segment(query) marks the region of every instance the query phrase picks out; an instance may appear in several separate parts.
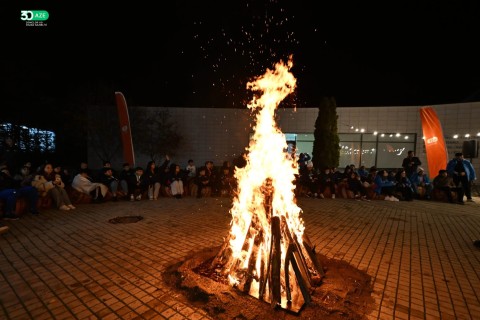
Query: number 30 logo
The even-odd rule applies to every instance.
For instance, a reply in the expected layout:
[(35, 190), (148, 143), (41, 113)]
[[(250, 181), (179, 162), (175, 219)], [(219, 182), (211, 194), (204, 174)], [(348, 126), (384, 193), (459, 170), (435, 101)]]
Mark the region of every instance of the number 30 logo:
[(44, 21), (48, 20), (49, 16), (48, 12), (44, 10), (21, 10), (21, 20), (25, 21)]
[(32, 20), (33, 16), (33, 12), (31, 11), (22, 10), (21, 13), (21, 20)]

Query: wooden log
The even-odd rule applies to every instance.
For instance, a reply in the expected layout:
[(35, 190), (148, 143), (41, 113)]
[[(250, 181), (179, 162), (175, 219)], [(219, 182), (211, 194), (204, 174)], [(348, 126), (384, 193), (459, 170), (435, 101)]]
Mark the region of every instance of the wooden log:
[(305, 257), (302, 252), (301, 244), (297, 240), (296, 235), (292, 234), (289, 229), (285, 217), (282, 217), (285, 226), (283, 230), (286, 239), (288, 239), (289, 244), (295, 245), (295, 250), (293, 251), (293, 255), (297, 263), (297, 265), (308, 288), (312, 287), (311, 286), (311, 277), (310, 272), (308, 267), (308, 263)]
[(267, 282), (268, 276), (268, 272), (267, 272), (264, 259), (262, 259), (261, 262), (259, 280), (259, 294), (258, 298), (261, 300), (265, 301), (265, 287)]
[[(223, 266), (228, 259), (231, 255), (230, 244), (231, 234), (229, 233), (227, 238), (225, 240), (221, 248), (217, 254), (212, 261), (212, 267), (216, 267), (220, 265)], [(230, 252), (227, 251), (230, 250)]]
[[(235, 264), (235, 267), (230, 269), (235, 269), (238, 267), (238, 261), (233, 261), (235, 260), (232, 255), (232, 251), (230, 247), (230, 241), (232, 236), (230, 233), (228, 237), (222, 247), (222, 248), (212, 262), (212, 267), (216, 267), (220, 265), (224, 267), (225, 274), (228, 272), (227, 268)], [(258, 218), (254, 214), (251, 221), (242, 246), (242, 250), (247, 250), (249, 246), (248, 240), (253, 236), (251, 229), (258, 229)], [(237, 271), (233, 270), (231, 271)]]
[(320, 278), (324, 278), (325, 274), (324, 270), (316, 254), (315, 247), (316, 246), (312, 246), (312, 244), (310, 240), (306, 234), (304, 232), (303, 237), (303, 242), (305, 250), (308, 254), (311, 260), (320, 276)]
[(252, 252), (249, 259), (248, 266), (245, 277), (245, 281), (244, 285), (243, 290), (245, 293), (249, 293), (253, 279), (257, 278), (258, 280), (258, 275), (257, 277), (253, 274), (255, 267), (260, 244), (263, 237), (263, 233), (261, 231), (256, 234), (256, 235), (254, 239), (254, 245), (252, 249)]
[[(292, 266), (293, 269), (296, 276), (296, 279), (302, 294), (304, 298), (305, 303), (307, 303), (307, 304), (311, 302), (311, 298), (307, 284), (297, 263), (295, 258), (291, 259), (290, 259)], [(294, 254), (296, 250), (295, 248), (294, 252)]]
[(281, 281), (280, 277), (281, 267), (281, 251), (280, 240), (281, 236), (280, 227), (280, 221), (279, 217), (272, 217), (271, 221), (272, 237), (272, 243), (273, 247), (272, 256), (270, 257), (272, 266), (271, 269), (270, 285), (271, 291), (271, 303), (272, 307), (276, 307), (277, 305), (281, 305)]
[(286, 253), (284, 270), (285, 274), (286, 292), (287, 301), (291, 302), (292, 299), (290, 287), (290, 279), (289, 270), (290, 262), (293, 257), (293, 252), (294, 248), (295, 247), (290, 244), (289, 243), (288, 248)]

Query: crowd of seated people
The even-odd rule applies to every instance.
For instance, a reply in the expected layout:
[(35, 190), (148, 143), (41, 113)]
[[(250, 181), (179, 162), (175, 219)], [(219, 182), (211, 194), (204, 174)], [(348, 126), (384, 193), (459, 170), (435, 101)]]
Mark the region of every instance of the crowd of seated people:
[[(39, 208), (56, 208), (62, 211), (68, 211), (76, 209), (75, 205), (82, 203), (102, 203), (106, 201), (139, 201), (143, 199), (157, 200), (161, 197), (171, 197), (179, 199), (187, 195), (199, 197), (212, 196), (233, 196), (236, 188), (236, 182), (234, 176), (234, 168), (229, 161), (225, 161), (221, 167), (215, 167), (213, 161), (206, 161), (203, 166), (197, 167), (191, 158), (184, 167), (171, 161), (167, 155), (161, 165), (157, 166), (155, 161), (149, 161), (145, 167), (139, 166), (132, 168), (129, 163), (124, 163), (121, 170), (117, 172), (109, 161), (105, 161), (99, 170), (93, 170), (89, 167), (87, 162), (83, 162), (75, 169), (70, 169), (47, 161), (33, 169), (31, 162), (27, 162), (16, 172), (11, 173), (5, 161), (0, 162), (0, 215), (5, 219), (17, 220), (19, 211), (29, 211), (35, 215), (39, 214)], [(19, 199), (24, 199), (22, 205), (17, 205)]]
[[(39, 214), (39, 207), (52, 207), (64, 211), (74, 210), (79, 202), (79, 193), (87, 202), (96, 203), (124, 200), (128, 201), (157, 200), (161, 197), (173, 197), (179, 199), (187, 195), (199, 198), (210, 196), (234, 196), (236, 188), (236, 180), (234, 176), (235, 165), (228, 161), (223, 162), (222, 166), (215, 167), (213, 161), (205, 161), (203, 166), (197, 167), (191, 158), (184, 166), (172, 162), (167, 154), (159, 166), (153, 161), (149, 161), (145, 167), (139, 166), (133, 167), (128, 163), (124, 163), (118, 173), (109, 161), (105, 161), (99, 170), (90, 169), (87, 162), (81, 162), (77, 169), (70, 170), (59, 164), (45, 162), (36, 168), (32, 167), (32, 162), (26, 162), (11, 173), (8, 161), (0, 161), (0, 208), (4, 219), (16, 219), (16, 205), (19, 198), (24, 198), (23, 211), (29, 211), (35, 215)], [(462, 189), (457, 187), (444, 169), (432, 182), (421, 166), (415, 171), (407, 171), (403, 168), (388, 170), (378, 170), (375, 166), (368, 169), (361, 165), (358, 169), (353, 165), (346, 166), (343, 170), (326, 167), (319, 170), (314, 166), (310, 156), (303, 154), (298, 161), (298, 175), (295, 182), (297, 195), (303, 194), (312, 198), (349, 198), (359, 201), (369, 201), (373, 199), (383, 199), (389, 201), (411, 201), (415, 199), (431, 199), (436, 191), (443, 195), (447, 201), (460, 204), (463, 197)]]
[(429, 178), (423, 168), (419, 167), (414, 171), (407, 172), (404, 168), (384, 169), (377, 169), (374, 165), (368, 170), (363, 166), (356, 169), (354, 165), (346, 166), (343, 171), (327, 167), (317, 171), (310, 159), (299, 165), (300, 170), (296, 180), (297, 188), (297, 194), (313, 198), (323, 199), (327, 197), (334, 199), (338, 197), (349, 198), (359, 201), (368, 201), (374, 199), (381, 199), (389, 201), (412, 201), (416, 199), (431, 200), (445, 200), (451, 203), (463, 204), (464, 194), (462, 188), (457, 186), (446, 170), (441, 170), (433, 181)]

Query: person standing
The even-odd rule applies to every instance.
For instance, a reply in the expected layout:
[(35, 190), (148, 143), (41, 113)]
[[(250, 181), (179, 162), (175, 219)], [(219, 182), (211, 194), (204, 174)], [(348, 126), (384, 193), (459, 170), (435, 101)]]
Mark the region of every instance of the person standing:
[(448, 174), (452, 176), (454, 182), (457, 187), (461, 186), (468, 201), (471, 202), (475, 202), (472, 198), (471, 191), (471, 182), (476, 180), (476, 174), (471, 162), (463, 158), (463, 153), (460, 152), (455, 154), (455, 158), (449, 161), (447, 165), (447, 170)]
[(414, 151), (410, 150), (411, 151), (408, 151), (407, 157), (403, 159), (402, 166), (406, 173), (406, 176), (410, 179), (414, 173), (417, 173), (418, 167), (422, 164), (418, 157), (415, 156)]

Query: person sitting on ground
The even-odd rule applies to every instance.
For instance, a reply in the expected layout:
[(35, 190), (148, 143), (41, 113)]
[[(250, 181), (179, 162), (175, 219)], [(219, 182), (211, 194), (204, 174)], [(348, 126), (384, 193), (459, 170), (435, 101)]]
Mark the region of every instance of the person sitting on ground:
[(15, 174), (13, 178), (15, 181), (16, 185), (21, 186), (32, 186), (32, 182), (34, 178), (34, 174), (32, 174), (29, 166), (24, 165), (17, 174)]
[(27, 199), (29, 210), (32, 214), (36, 215), (40, 214), (37, 209), (38, 195), (38, 191), (32, 186), (22, 186), (15, 181), (11, 176), (9, 171), (6, 166), (1, 169), (0, 174), (0, 199), (4, 201), (5, 204), (3, 210), (4, 210), (4, 214), (3, 218), (6, 220), (17, 220), (18, 218), (15, 214), (16, 202), (19, 197), (24, 197)]
[(314, 168), (313, 163), (312, 161), (308, 161), (307, 165), (302, 167), (299, 172), (300, 174), (299, 179), (300, 185), (301, 185), (307, 188), (307, 197), (315, 197), (315, 199), (318, 195), (319, 189), (319, 185), (318, 176), (315, 169)]
[(102, 169), (103, 173), (99, 178), (99, 182), (103, 184), (108, 187), (108, 189), (112, 194), (112, 198), (113, 202), (118, 200), (117, 196), (117, 192), (119, 184), (119, 182), (117, 178), (113, 176), (113, 169), (110, 167), (105, 167)]
[(375, 188), (374, 190), (377, 195), (385, 195), (385, 200), (390, 201), (399, 201), (399, 199), (395, 197), (394, 196), (395, 186), (395, 182), (388, 180), (389, 173), (385, 170), (380, 170), (375, 177), (374, 184), (375, 184)]
[(36, 188), (38, 192), (41, 197), (51, 196), (55, 205), (58, 209), (67, 211), (71, 209), (75, 209), (71, 202), (69, 197), (65, 189), (65, 185), (62, 180), (60, 175), (56, 175), (53, 171), (52, 163), (47, 163), (42, 166), (32, 182), (32, 186)]
[(367, 177), (369, 173), (366, 169), (364, 165), (361, 165), (357, 171), (357, 172), (360, 177), (362, 181), (366, 181), (365, 180)]
[(152, 160), (147, 163), (146, 169), (144, 173), (145, 178), (148, 183), (148, 194), (149, 200), (157, 200), (160, 192), (161, 185), (159, 168), (156, 167), (156, 162)]
[(336, 186), (334, 174), (332, 170), (330, 168), (326, 167), (319, 175), (318, 180), (319, 192), (318, 197), (322, 199), (326, 198), (325, 197), (324, 193), (325, 193), (327, 187), (329, 188), (331, 195), (332, 199), (335, 199), (336, 191)]
[(202, 190), (209, 187), (210, 182), (209, 178), (206, 174), (206, 167), (202, 167), (198, 170), (198, 174), (196, 178), (195, 179), (195, 183), (197, 186), (197, 198), (201, 198), (202, 196)]
[(218, 183), (220, 191), (220, 195), (223, 196), (232, 196), (236, 187), (236, 184), (235, 179), (232, 173), (231, 172), (232, 168), (231, 167), (223, 166), (221, 170), (223, 170), (222, 171), (219, 176), (219, 183)]
[(92, 178), (88, 175), (89, 169), (80, 169), (80, 171), (74, 178), (72, 182), (72, 188), (82, 193), (88, 194), (93, 196), (93, 202), (98, 203), (103, 202), (106, 195), (108, 191), (108, 187), (101, 183), (96, 182), (92, 182)]
[(443, 192), (444, 192), (447, 198), (450, 203), (455, 203), (453, 199), (452, 192), (453, 191), (457, 193), (457, 204), (464, 204), (463, 199), (464, 194), (463, 192), (463, 188), (455, 185), (453, 181), (452, 177), (448, 176), (447, 170), (439, 170), (438, 176), (434, 178), (433, 182), (434, 188)]
[(179, 165), (175, 164), (171, 164), (171, 167), (170, 167), (168, 180), (170, 184), (170, 189), (171, 193), (174, 197), (178, 199), (182, 198), (184, 191), (183, 181), (185, 178), (184, 172), (181, 169)]
[(209, 181), (208, 185), (211, 189), (212, 195), (216, 196), (217, 195), (219, 194), (218, 186), (214, 183), (217, 181), (217, 173), (214, 167), (214, 162), (209, 160), (205, 162), (205, 174), (207, 177)]
[(132, 195), (133, 195), (134, 190), (130, 190), (130, 182), (134, 180), (135, 173), (135, 169), (131, 168), (129, 163), (123, 163), (122, 167), (123, 167), (119, 175), (119, 179), (120, 187), (125, 194), (126, 194), (125, 199), (127, 199)]
[(357, 172), (351, 171), (350, 176), (347, 181), (348, 186), (348, 190), (352, 192), (355, 200), (361, 200), (368, 201), (367, 198), (366, 189), (361, 180), (360, 176)]
[(414, 193), (411, 181), (410, 180), (406, 175), (406, 171), (402, 169), (401, 169), (397, 172), (396, 177), (396, 182), (395, 191), (400, 193), (401, 195), (401, 200), (409, 201), (413, 201)]
[(69, 174), (68, 170), (64, 169), (60, 164), (57, 164), (53, 165), (53, 172), (56, 174), (60, 175), (63, 183), (66, 185), (64, 186), (70, 186), (71, 184), (71, 178), (69, 175)]
[(419, 167), (418, 172), (413, 174), (411, 178), (412, 186), (415, 194), (418, 199), (420, 197), (418, 189), (419, 187), (423, 189), (424, 191), (424, 195), (425, 199), (430, 200), (433, 189), (433, 186), (427, 174), (425, 173), (423, 168)]
[(188, 173), (187, 178), (187, 182), (188, 186), (192, 180), (196, 177), (196, 167), (193, 160), (189, 158), (188, 163), (185, 169)]
[(128, 187), (130, 194), (130, 201), (136, 201), (134, 200), (140, 201), (142, 198), (142, 194), (144, 194), (148, 189), (148, 182), (144, 174), (144, 171), (142, 167), (136, 167), (134, 175), (130, 177), (129, 183), (129, 187)]

